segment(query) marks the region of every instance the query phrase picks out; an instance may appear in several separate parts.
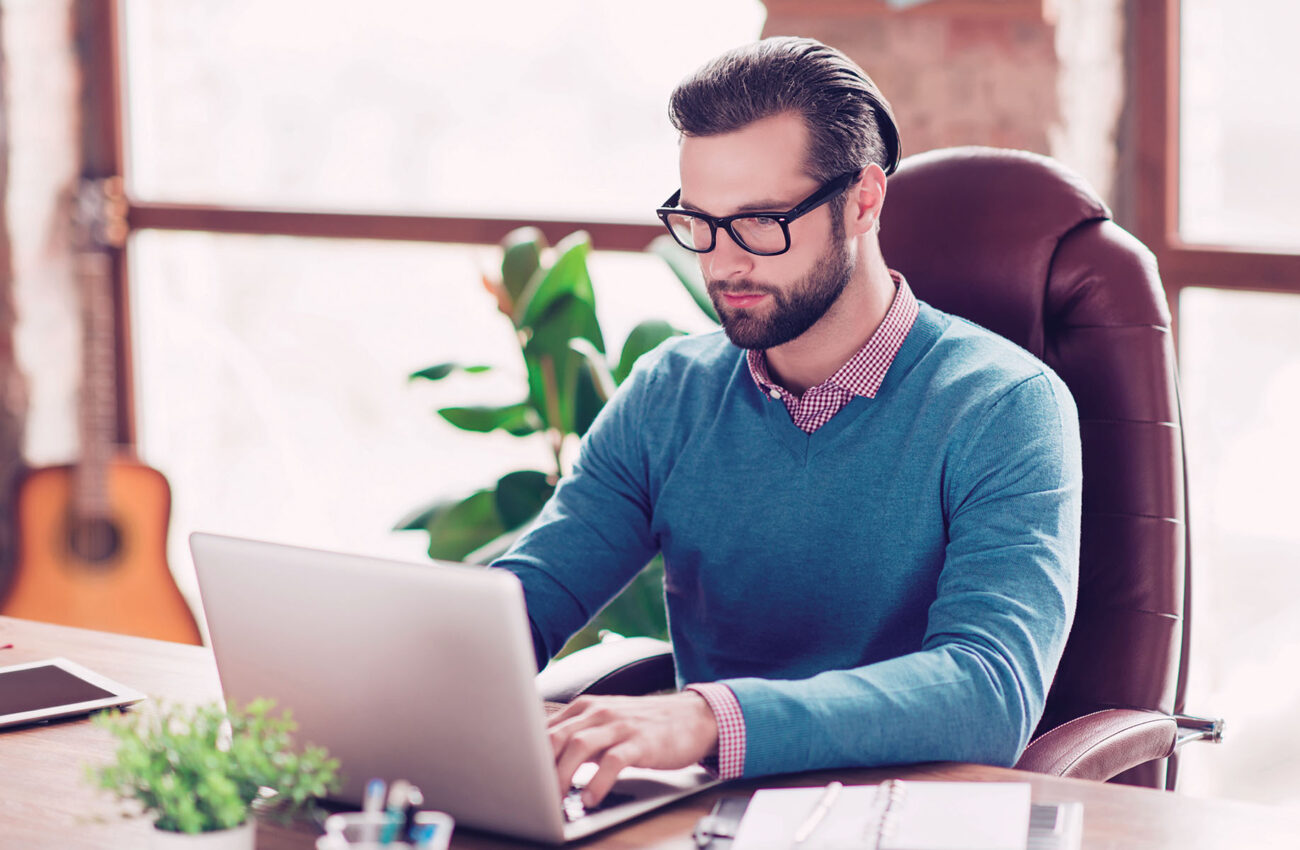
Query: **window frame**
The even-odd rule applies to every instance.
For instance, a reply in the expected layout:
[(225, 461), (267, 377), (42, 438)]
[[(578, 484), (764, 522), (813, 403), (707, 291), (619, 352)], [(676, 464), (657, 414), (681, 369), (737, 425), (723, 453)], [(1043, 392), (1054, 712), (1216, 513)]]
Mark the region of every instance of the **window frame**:
[[(1179, 293), (1188, 286), (1300, 294), (1300, 253), (1187, 242), (1178, 229), (1180, 53), (1180, 0), (1129, 0), (1128, 10), (1133, 58), (1130, 64), (1136, 146), (1132, 164), (1133, 231), (1156, 255), (1176, 328)], [(385, 214), (164, 203), (129, 196), (129, 231), (154, 229), (338, 239), (368, 239), (492, 245), (517, 226), (536, 225), (552, 242), (577, 229), (586, 229), (601, 249), (639, 251), (663, 231), (657, 223)], [(79, 0), (77, 37), (84, 67), (83, 175), (87, 177), (129, 176), (122, 67), (122, 0)], [(118, 443), (132, 449), (136, 440), (129, 298), (130, 242), (113, 254), (118, 352)], [(1043, 0), (1020, 0), (1013, 8), (1020, 15), (1045, 15)], [(945, 1), (916, 8), (930, 14), (961, 7)], [(841, 16), (853, 13), (839, 0), (817, 7)], [(857, 7), (861, 18), (881, 14), (883, 9), (871, 5)], [(965, 11), (989, 8), (988, 3), (973, 3)]]
[(1129, 0), (1135, 59), (1133, 63), (1136, 155), (1134, 166), (1134, 233), (1155, 253), (1171, 310), (1177, 320), (1178, 295), (1187, 287), (1300, 294), (1300, 253), (1185, 241), (1179, 230), (1181, 26), (1181, 0)]
[(603, 220), (415, 215), (156, 202), (131, 196), (125, 106), (122, 0), (82, 0), (78, 5), (78, 40), (85, 70), (86, 89), (83, 98), (83, 175), (87, 177), (123, 176), (128, 194), (128, 239), (123, 247), (112, 250), (117, 351), (117, 443), (133, 451), (137, 437), (130, 318), (130, 236), (141, 229), (334, 239), (358, 239), (496, 245), (511, 231), (522, 226), (536, 226), (552, 244), (576, 230), (586, 230), (601, 250), (642, 251), (664, 231), (658, 222), (641, 224)]

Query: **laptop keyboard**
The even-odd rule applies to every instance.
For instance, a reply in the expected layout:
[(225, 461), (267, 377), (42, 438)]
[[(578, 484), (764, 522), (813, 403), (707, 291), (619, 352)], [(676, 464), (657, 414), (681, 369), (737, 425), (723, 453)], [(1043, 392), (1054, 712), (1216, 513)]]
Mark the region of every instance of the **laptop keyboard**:
[[(562, 801), (562, 812), (565, 822), (573, 822), (592, 813), (635, 800), (633, 795), (610, 791), (597, 806), (592, 808), (585, 807), (581, 800), (581, 793), (585, 785), (585, 780), (590, 778), (594, 765), (584, 765), (588, 770), (579, 770), (580, 782), (573, 785)], [(546, 716), (550, 717), (567, 707), (566, 703), (544, 701), (543, 705)]]
[(581, 794), (582, 788), (575, 786), (564, 797), (562, 803), (562, 812), (566, 822), (573, 822), (586, 816), (610, 807), (630, 802), (634, 799), (633, 795), (614, 792), (610, 791), (599, 804), (592, 808), (585, 807), (581, 800)]

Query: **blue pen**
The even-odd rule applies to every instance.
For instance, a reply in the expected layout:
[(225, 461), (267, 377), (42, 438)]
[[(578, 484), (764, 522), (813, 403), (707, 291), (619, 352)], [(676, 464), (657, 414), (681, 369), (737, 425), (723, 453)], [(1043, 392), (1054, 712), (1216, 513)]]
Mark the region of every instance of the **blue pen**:
[(380, 845), (390, 845), (396, 837), (404, 823), (404, 812), (411, 788), (410, 783), (404, 780), (395, 780), (389, 790), (386, 814), (382, 833), (380, 837)]
[(415, 785), (409, 785), (403, 808), (403, 815), (402, 834), (404, 839), (410, 843), (416, 843), (414, 833), (416, 826), (415, 819), (420, 807), (423, 803), (422, 792)]
[(363, 800), (363, 815), (362, 840), (372, 842), (377, 839), (379, 831), (378, 816), (382, 810), (386, 787), (384, 780), (379, 778), (373, 778), (367, 784)]
[(409, 837), (410, 842), (419, 850), (446, 850), (449, 844), (454, 826), (454, 822), (452, 818), (444, 813), (435, 811), (422, 811), (417, 816), (417, 821)]
[(439, 828), (433, 824), (426, 824), (424, 825), (418, 825), (412, 832), (410, 839), (418, 850), (426, 850), (432, 846), (433, 840)]

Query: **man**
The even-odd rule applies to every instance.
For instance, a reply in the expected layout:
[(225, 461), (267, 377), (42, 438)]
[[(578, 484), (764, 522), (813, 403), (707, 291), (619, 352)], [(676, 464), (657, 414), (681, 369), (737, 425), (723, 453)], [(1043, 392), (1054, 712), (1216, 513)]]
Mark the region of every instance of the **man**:
[(1035, 728), (1071, 622), (1076, 589), (1081, 479), (1077, 415), (1064, 383), (1026, 352), (989, 332), (917, 302), (903, 278), (886, 267), (876, 236), (898, 141), (886, 103), (862, 70), (840, 53), (810, 39), (776, 38), (739, 48), (704, 66), (675, 89), (669, 113), (680, 134), (681, 191), (660, 214), (680, 243), (696, 252), (725, 332), (674, 339), (645, 356), (584, 439), (579, 458), (534, 525), (498, 563), (522, 580), (541, 665), (658, 551), (664, 553), (666, 597), (680, 692), (668, 696), (581, 698), (551, 720), (550, 733), (563, 789), (583, 761), (600, 765), (584, 794), (589, 806), (603, 797), (624, 765), (672, 768), (715, 758), (723, 778), (822, 768), (943, 760), (1012, 764)]

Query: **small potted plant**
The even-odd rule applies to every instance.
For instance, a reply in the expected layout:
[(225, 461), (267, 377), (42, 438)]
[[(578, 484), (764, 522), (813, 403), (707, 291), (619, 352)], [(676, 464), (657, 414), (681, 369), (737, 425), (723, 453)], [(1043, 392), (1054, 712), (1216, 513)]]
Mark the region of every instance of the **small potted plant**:
[(260, 800), (287, 817), (338, 787), (338, 762), (317, 746), (294, 751), (290, 734), (297, 727), (288, 711), (272, 717), (272, 700), (255, 700), (242, 709), (217, 702), (191, 707), (161, 703), (155, 710), (101, 713), (93, 721), (113, 734), (118, 743), (114, 762), (89, 768), (90, 781), (124, 801), (134, 801), (142, 812), (154, 818), (154, 846), (160, 848), (219, 850), (253, 850), (254, 841), (253, 803)]

